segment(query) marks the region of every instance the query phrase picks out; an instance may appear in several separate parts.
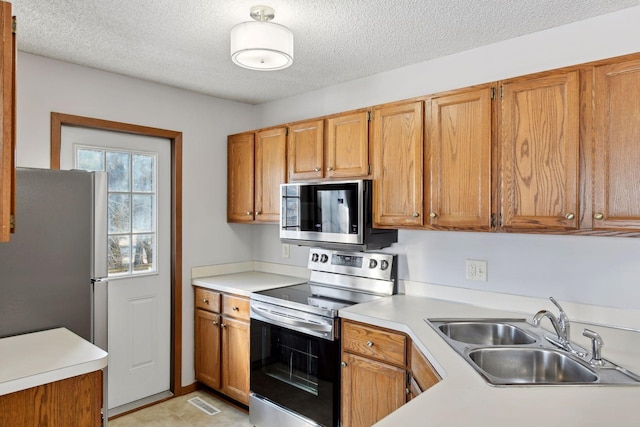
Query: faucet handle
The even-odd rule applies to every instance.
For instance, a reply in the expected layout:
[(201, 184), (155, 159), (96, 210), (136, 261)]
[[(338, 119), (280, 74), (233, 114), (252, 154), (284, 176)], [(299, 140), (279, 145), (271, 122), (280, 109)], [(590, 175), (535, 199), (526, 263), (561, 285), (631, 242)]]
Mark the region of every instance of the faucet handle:
[(598, 333), (589, 329), (583, 329), (583, 335), (588, 338), (592, 340), (592, 355), (591, 359), (589, 363), (594, 366), (601, 366), (605, 364), (601, 357), (601, 349), (604, 344), (602, 339)]
[(566, 317), (566, 314), (561, 305), (556, 301), (554, 297), (549, 297), (550, 301), (559, 309), (560, 315), (565, 315)]

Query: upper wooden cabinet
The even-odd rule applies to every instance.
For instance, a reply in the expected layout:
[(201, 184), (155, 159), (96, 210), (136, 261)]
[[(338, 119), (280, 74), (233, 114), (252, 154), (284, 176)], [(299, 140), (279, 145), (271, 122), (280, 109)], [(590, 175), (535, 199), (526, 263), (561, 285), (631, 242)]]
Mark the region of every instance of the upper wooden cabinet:
[(570, 230), (578, 228), (579, 208), (579, 125), (580, 112), (579, 71), (559, 72), (538, 77), (516, 79), (502, 83), (502, 108), (499, 125), (501, 150), (502, 201), (502, 226), (506, 229)]
[(285, 127), (256, 132), (255, 141), (255, 218), (256, 222), (278, 222), (280, 214), (280, 197), (279, 190), (281, 184), (286, 182), (286, 134)]
[(323, 171), (324, 167), (323, 158), (323, 120), (315, 120), (290, 126), (287, 140), (289, 180), (319, 179), (323, 177)]
[(253, 222), (254, 215), (254, 133), (246, 133), (244, 134), (232, 135), (228, 137), (227, 168), (228, 179), (227, 180), (227, 222)]
[(286, 183), (286, 140), (285, 127), (228, 136), (228, 167), (227, 222), (279, 222), (279, 205), (280, 201), (279, 190), (280, 184)]
[(15, 212), (15, 85), (15, 60), (16, 44), (14, 28), (14, 21), (11, 14), (11, 4), (7, 2), (0, 2), (0, 131), (0, 242), (9, 242), (12, 229), (12, 222)]
[(342, 178), (363, 177), (369, 175), (369, 122), (368, 117), (370, 113), (366, 112), (349, 113), (326, 119), (326, 158), (325, 174), (326, 178)]
[(289, 131), (287, 147), (288, 153), (288, 180), (309, 180), (329, 178), (344, 179), (360, 177), (367, 177), (369, 170), (368, 111), (347, 113), (323, 119), (294, 124), (289, 127)]
[(426, 114), (427, 128), (425, 146), (425, 196), (426, 202), (425, 211), (429, 213), (428, 225), (434, 228), (470, 229), (487, 230), (491, 229), (492, 197), (492, 100), (495, 90), (493, 84), (460, 90), (430, 97), (426, 102)]
[(593, 74), (593, 104), (594, 160), (593, 164), (594, 174), (593, 220), (592, 227), (596, 230), (640, 230), (640, 59), (636, 59), (595, 67)]
[(423, 101), (405, 103), (379, 107), (373, 110), (372, 126), (373, 130), (371, 147), (372, 151), (374, 188), (373, 195), (374, 226), (379, 227), (421, 227), (423, 223)]

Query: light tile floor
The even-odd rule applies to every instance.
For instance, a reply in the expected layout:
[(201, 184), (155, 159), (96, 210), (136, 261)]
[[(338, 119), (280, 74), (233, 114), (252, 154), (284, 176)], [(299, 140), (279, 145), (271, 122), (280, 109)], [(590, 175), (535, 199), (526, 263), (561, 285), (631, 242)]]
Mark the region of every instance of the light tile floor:
[[(251, 427), (248, 414), (203, 391), (197, 391), (183, 396), (177, 397), (109, 421), (109, 427), (196, 427), (213, 426), (236, 427)], [(222, 411), (215, 415), (209, 415), (188, 402), (187, 400), (197, 396)]]

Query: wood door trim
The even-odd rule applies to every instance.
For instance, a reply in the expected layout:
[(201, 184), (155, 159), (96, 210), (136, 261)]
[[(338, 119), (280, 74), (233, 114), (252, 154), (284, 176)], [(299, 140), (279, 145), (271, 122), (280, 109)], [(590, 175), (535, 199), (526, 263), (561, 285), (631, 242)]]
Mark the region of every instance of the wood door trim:
[(61, 137), (61, 131), (62, 125), (100, 130), (104, 130), (169, 139), (171, 146), (171, 276), (171, 338), (170, 389), (176, 397), (186, 393), (181, 385), (182, 375), (182, 132), (149, 127), (67, 114), (51, 112), (51, 134), (50, 169), (60, 169)]

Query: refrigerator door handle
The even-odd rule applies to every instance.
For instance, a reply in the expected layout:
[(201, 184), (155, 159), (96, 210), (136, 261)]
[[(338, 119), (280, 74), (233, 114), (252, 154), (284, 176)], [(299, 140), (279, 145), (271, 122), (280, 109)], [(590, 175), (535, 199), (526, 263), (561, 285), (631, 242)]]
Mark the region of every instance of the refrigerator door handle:
[(94, 193), (93, 212), (94, 221), (93, 230), (92, 248), (93, 252), (91, 277), (94, 279), (105, 278), (108, 276), (107, 230), (108, 224), (107, 201), (107, 172), (93, 172)]

